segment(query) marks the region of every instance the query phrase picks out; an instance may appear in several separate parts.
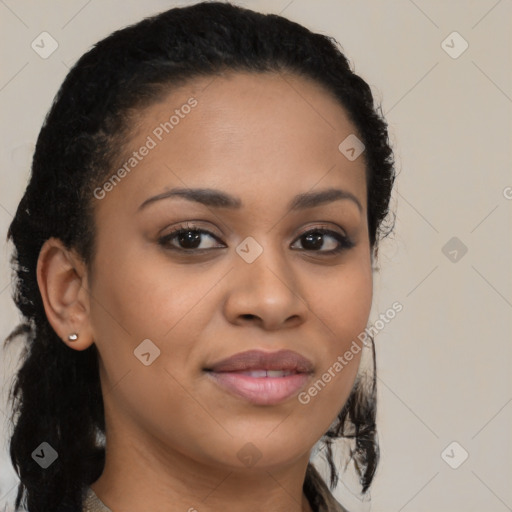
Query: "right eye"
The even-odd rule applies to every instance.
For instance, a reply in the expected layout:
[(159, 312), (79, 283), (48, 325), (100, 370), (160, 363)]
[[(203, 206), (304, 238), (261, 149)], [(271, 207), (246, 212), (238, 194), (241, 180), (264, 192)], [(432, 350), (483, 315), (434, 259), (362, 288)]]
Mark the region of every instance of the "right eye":
[(225, 245), (212, 245), (200, 248), (203, 237), (207, 236), (213, 240), (218, 240), (218, 238), (212, 233), (207, 230), (189, 224), (185, 224), (178, 227), (171, 232), (158, 239), (158, 243), (168, 249), (186, 252), (199, 252), (211, 249), (225, 247)]

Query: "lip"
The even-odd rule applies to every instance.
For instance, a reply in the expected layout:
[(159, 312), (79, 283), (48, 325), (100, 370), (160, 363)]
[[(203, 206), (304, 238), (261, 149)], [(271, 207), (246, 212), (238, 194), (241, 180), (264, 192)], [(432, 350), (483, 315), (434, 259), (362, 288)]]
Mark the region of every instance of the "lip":
[(216, 373), (223, 372), (231, 372), (257, 370), (276, 370), (293, 371), (297, 373), (309, 373), (313, 371), (313, 365), (310, 360), (291, 350), (282, 350), (271, 352), (265, 352), (261, 350), (249, 350), (249, 351), (238, 353), (230, 357), (217, 362), (205, 369)]
[[(299, 392), (305, 386), (313, 371), (313, 365), (310, 360), (293, 351), (287, 350), (282, 350), (274, 352), (266, 352), (259, 350), (252, 350), (240, 353), (215, 363), (205, 370), (212, 381), (231, 394), (243, 398), (251, 403), (259, 405), (274, 405), (282, 402)], [(262, 376), (262, 371), (285, 372), (285, 375), (278, 376), (274, 374)], [(259, 372), (258, 376), (251, 375), (250, 372)]]

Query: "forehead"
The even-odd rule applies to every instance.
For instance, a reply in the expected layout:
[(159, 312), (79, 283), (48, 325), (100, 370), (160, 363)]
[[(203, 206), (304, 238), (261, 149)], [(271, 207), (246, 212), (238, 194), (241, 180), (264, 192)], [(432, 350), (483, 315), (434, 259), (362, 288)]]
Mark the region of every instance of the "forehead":
[[(194, 125), (195, 135), (206, 143), (218, 143), (222, 139), (238, 145), (255, 146), (273, 140), (273, 146), (286, 143), (292, 136), (310, 140), (309, 150), (323, 141), (326, 146), (344, 134), (356, 133), (356, 128), (350, 121), (344, 108), (331, 92), (317, 82), (291, 74), (273, 72), (255, 73), (230, 71), (222, 75), (196, 78), (170, 92), (159, 101), (139, 113), (137, 130), (139, 134), (152, 133), (160, 140), (162, 136), (167, 144), (179, 146), (183, 138), (190, 138), (191, 133), (176, 125)], [(171, 121), (172, 126), (170, 131), (158, 129), (167, 121)], [(192, 110), (186, 106), (193, 99), (196, 105)]]
[(130, 121), (132, 135), (126, 144), (114, 171), (124, 166), (123, 178), (108, 195), (112, 198), (123, 191), (124, 199), (140, 204), (145, 194), (177, 186), (222, 188), (226, 190), (237, 189), (239, 196), (247, 195), (249, 200), (262, 200), (261, 191), (279, 191), (281, 196), (302, 193), (318, 184), (325, 187), (343, 184), (359, 197), (365, 208), (365, 168), (364, 155), (353, 161), (348, 160), (339, 149), (340, 143), (357, 132), (340, 103), (320, 85), (315, 82), (291, 74), (231, 72), (220, 76), (196, 78), (163, 96), (159, 101), (140, 111)]

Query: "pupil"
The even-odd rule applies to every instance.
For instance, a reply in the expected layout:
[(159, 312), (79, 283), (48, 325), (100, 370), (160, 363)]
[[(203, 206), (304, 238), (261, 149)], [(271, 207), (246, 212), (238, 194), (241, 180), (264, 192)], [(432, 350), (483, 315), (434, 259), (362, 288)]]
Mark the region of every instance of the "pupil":
[[(200, 243), (200, 233), (197, 231), (188, 231), (179, 235), (179, 242), (187, 248), (197, 248), (197, 247)], [(191, 244), (192, 246), (188, 245)]]
[(315, 232), (314, 233), (310, 233), (305, 236), (306, 241), (308, 241), (305, 243), (310, 245), (310, 248), (317, 249), (322, 247), (323, 240), (322, 242), (323, 233)]

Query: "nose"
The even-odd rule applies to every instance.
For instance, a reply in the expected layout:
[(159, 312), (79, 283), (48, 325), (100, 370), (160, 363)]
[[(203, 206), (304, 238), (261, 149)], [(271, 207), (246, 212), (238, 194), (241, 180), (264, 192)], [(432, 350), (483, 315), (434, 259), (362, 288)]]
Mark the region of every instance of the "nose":
[(235, 267), (229, 274), (230, 282), (228, 293), (224, 306), (224, 312), (228, 320), (235, 325), (244, 325), (252, 323), (266, 330), (272, 330), (295, 327), (306, 321), (309, 309), (305, 299), (304, 290), (301, 289), (300, 277), (285, 256), (279, 253), (279, 249), (265, 248), (261, 254), (253, 261), (249, 263), (237, 255), (234, 263)]

